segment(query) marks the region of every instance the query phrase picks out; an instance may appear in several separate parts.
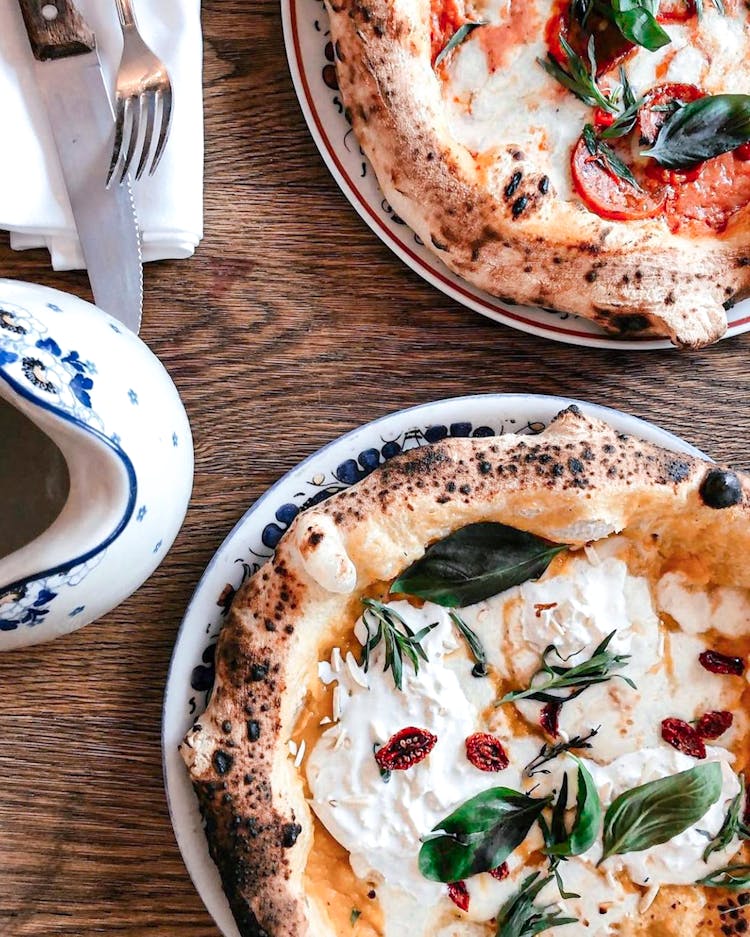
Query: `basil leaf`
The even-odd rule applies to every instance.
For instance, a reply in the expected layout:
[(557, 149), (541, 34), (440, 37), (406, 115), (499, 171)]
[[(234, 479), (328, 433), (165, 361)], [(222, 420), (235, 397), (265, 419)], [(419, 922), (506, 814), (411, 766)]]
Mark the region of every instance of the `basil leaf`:
[(598, 836), (602, 813), (601, 804), (596, 786), (590, 773), (578, 758), (572, 756), (578, 765), (577, 784), (576, 813), (570, 832), (565, 831), (564, 816), (567, 805), (567, 772), (564, 777), (557, 803), (554, 808), (551, 829), (554, 844), (547, 847), (547, 855), (564, 857), (581, 855), (591, 847)]
[(568, 549), (566, 545), (553, 544), (532, 534), (499, 523), (481, 522), (463, 527), (428, 547), (423, 557), (410, 566), (392, 585), (391, 592), (418, 596), (444, 606), (458, 608), (474, 604), (542, 574), (556, 554)]
[(508, 788), (498, 787), (483, 792), (467, 801), (437, 825), (424, 840), (419, 855), (419, 869), (426, 878), (441, 882), (454, 882), (497, 867), (519, 846), (551, 798), (534, 798)]
[(467, 39), (474, 29), (486, 24), (482, 22), (469, 22), (462, 25), (453, 35), (437, 56), (433, 66), (435, 68), (448, 56), (450, 52)]
[(644, 4), (631, 3), (620, 0), (612, 0), (612, 19), (623, 36), (629, 41), (650, 51), (656, 51), (671, 42), (670, 37), (657, 21), (652, 11)]
[(579, 922), (576, 918), (562, 916), (563, 912), (557, 907), (548, 914), (550, 906), (541, 908), (533, 904), (536, 897), (552, 879), (552, 875), (540, 880), (538, 871), (524, 880), (518, 893), (510, 898), (499, 910), (496, 937), (531, 937), (551, 928)]
[(627, 791), (616, 798), (607, 810), (604, 818), (603, 839), (604, 850), (600, 863), (612, 855), (641, 851), (665, 842), (687, 829), (699, 820), (718, 799), (722, 788), (721, 767), (717, 762), (702, 763), (678, 774), (647, 783)]
[(750, 94), (719, 94), (705, 96), (682, 106), (666, 118), (651, 149), (644, 151), (640, 154), (654, 158), (663, 166), (672, 169), (688, 168), (698, 163), (730, 151), (750, 140)]
[(750, 884), (750, 864), (732, 864), (716, 870), (709, 875), (697, 881), (696, 884), (711, 887), (718, 887), (730, 889), (738, 889), (746, 887)]

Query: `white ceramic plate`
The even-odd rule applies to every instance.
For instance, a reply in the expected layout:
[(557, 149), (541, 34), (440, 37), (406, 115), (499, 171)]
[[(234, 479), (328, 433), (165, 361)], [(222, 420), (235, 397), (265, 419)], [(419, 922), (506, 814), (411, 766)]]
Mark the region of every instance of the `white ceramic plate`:
[[(357, 212), (390, 249), (423, 278), (455, 300), (473, 310), (514, 328), (561, 342), (586, 346), (641, 350), (673, 347), (668, 340), (636, 339), (623, 340), (612, 337), (588, 320), (565, 313), (553, 313), (540, 308), (507, 304), (470, 284), (449, 270), (398, 217), (384, 198), (369, 162), (365, 158), (345, 117), (343, 104), (337, 89), (327, 15), (322, 0), (281, 0), (285, 44), (291, 73), (299, 101), (313, 139), (334, 178)], [(750, 330), (750, 302), (748, 298), (728, 311), (729, 326), (725, 338)]]
[(165, 693), (162, 736), (164, 776), (171, 817), (176, 837), (189, 873), (206, 906), (225, 937), (239, 937), (214, 864), (209, 856), (197, 802), (176, 746), (205, 707), (213, 676), (213, 650), (234, 590), (271, 555), (278, 540), (300, 509), (322, 500), (358, 480), (399, 452), (450, 436), (483, 436), (508, 432), (536, 434), (563, 408), (575, 402), (588, 414), (605, 420), (619, 430), (639, 436), (668, 448), (701, 456), (701, 452), (677, 437), (649, 423), (614, 410), (560, 397), (498, 394), (448, 399), (393, 413), (346, 434), (303, 461), (261, 496), (232, 530), (209, 564), (189, 605), (176, 640)]

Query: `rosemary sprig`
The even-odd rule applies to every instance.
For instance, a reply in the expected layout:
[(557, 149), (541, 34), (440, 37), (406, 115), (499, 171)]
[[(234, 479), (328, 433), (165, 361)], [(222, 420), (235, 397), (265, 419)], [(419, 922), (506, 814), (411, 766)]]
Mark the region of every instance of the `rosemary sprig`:
[(437, 68), (446, 57), (457, 47), (467, 39), (476, 28), (486, 24), (483, 22), (468, 22), (459, 27), (436, 57), (433, 67)]
[(733, 890), (747, 887), (750, 883), (750, 864), (739, 863), (726, 866), (716, 870), (709, 875), (697, 881), (696, 884), (711, 887), (718, 887)]
[(533, 903), (536, 897), (552, 879), (553, 875), (539, 879), (540, 873), (536, 872), (523, 880), (519, 892), (510, 898), (501, 908), (498, 915), (496, 937), (532, 937), (550, 928), (578, 922), (577, 918), (563, 916), (563, 911), (552, 904), (541, 908)]
[[(635, 689), (633, 681), (623, 675), (613, 673), (625, 666), (631, 655), (618, 655), (606, 650), (616, 632), (612, 631), (595, 649), (591, 657), (583, 663), (570, 667), (549, 664), (547, 657), (554, 652), (562, 660), (554, 645), (549, 645), (543, 653), (542, 665), (532, 679), (532, 684), (528, 689), (512, 691), (499, 700), (496, 705), (527, 698), (546, 703), (564, 703), (577, 697), (591, 686), (608, 681), (617, 675)], [(534, 684), (533, 679), (541, 674), (546, 674), (548, 679), (540, 683)], [(550, 691), (571, 689), (568, 695), (555, 695)]]
[(592, 124), (585, 124), (583, 131), (583, 138), (586, 146), (592, 158), (606, 171), (630, 185), (639, 192), (642, 190), (629, 167), (621, 160), (610, 146), (598, 138)]
[(741, 821), (741, 812), (745, 803), (745, 778), (740, 774), (740, 790), (731, 803), (721, 827), (715, 836), (710, 841), (703, 853), (703, 861), (707, 862), (709, 857), (712, 853), (726, 848), (735, 837), (745, 840), (750, 838), (750, 829)]
[(365, 608), (363, 615), (363, 622), (367, 631), (367, 639), (364, 645), (361, 663), (366, 673), (369, 669), (370, 655), (382, 640), (385, 648), (385, 657), (384, 672), (391, 668), (396, 688), (402, 691), (404, 655), (412, 664), (416, 675), (419, 671), (419, 659), (427, 662), (428, 658), (421, 644), (425, 637), (437, 626), (437, 622), (428, 625), (416, 633), (412, 630), (400, 614), (383, 603), (369, 598), (363, 598), (362, 602)]
[(469, 650), (476, 663), (472, 670), (472, 674), (477, 677), (483, 677), (487, 675), (487, 658), (483, 645), (476, 634), (455, 610), (451, 610), (449, 614), (452, 621), (464, 639)]
[(644, 97), (638, 98), (623, 67), (620, 67), (620, 74), (621, 85), (616, 96), (611, 96), (611, 100), (619, 100), (620, 90), (622, 95), (622, 104), (623, 110), (611, 125), (599, 133), (600, 139), (611, 139), (624, 136), (631, 132), (637, 122), (638, 112), (644, 101)]
[(543, 744), (537, 756), (524, 767), (524, 775), (531, 778), (538, 774), (550, 774), (549, 770), (541, 766), (572, 750), (589, 749), (593, 747), (590, 740), (594, 738), (600, 730), (601, 726), (592, 729), (584, 736), (577, 735), (567, 741), (563, 741), (553, 745)]
[(556, 80), (585, 103), (595, 107), (599, 107), (611, 113), (617, 113), (617, 107), (610, 98), (604, 95), (598, 86), (596, 78), (597, 68), (595, 54), (594, 37), (590, 37), (588, 45), (588, 66), (569, 44), (561, 33), (558, 39), (567, 59), (567, 70), (560, 65), (552, 54), (548, 53), (547, 59), (537, 59), (538, 63)]

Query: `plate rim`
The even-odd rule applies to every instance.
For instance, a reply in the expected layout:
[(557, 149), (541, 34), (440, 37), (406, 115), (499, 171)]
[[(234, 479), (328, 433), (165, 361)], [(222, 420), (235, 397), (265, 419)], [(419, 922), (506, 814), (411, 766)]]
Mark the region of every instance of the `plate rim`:
[(572, 405), (580, 407), (585, 414), (601, 418), (612, 424), (612, 416), (618, 423), (645, 428), (660, 437), (662, 445), (673, 444), (674, 450), (712, 461), (709, 456), (676, 434), (655, 423), (618, 409), (572, 397), (551, 394), (483, 393), (441, 398), (393, 410), (353, 428), (328, 441), (286, 471), (254, 500), (222, 540), (201, 574), (186, 607), (175, 637), (166, 677), (161, 714), (160, 742), (163, 784), (170, 822), (181, 859), (196, 892), (218, 930), (226, 937), (235, 937), (220, 926), (209, 907), (183, 850), (180, 831), (184, 831), (185, 821), (178, 822), (170, 789), (170, 774), (166, 738), (170, 693), (178, 648), (188, 628), (188, 621), (206, 582), (228, 545), (239, 531), (264, 503), (296, 473), (334, 447), (345, 443), (358, 433), (373, 431), (380, 425), (398, 417), (406, 418), (437, 407), (440, 411), (455, 408), (459, 416), (462, 405), (469, 401), (498, 401), (498, 407), (516, 402), (520, 405), (538, 400), (540, 405), (551, 404), (562, 409)]
[[(600, 335), (580, 332), (551, 324), (545, 325), (534, 322), (504, 307), (498, 298), (487, 293), (488, 301), (477, 298), (459, 282), (454, 282), (448, 277), (457, 276), (447, 269), (444, 273), (438, 257), (428, 262), (417, 255), (385, 226), (368, 199), (354, 184), (341, 163), (336, 149), (328, 137), (319, 114), (315, 97), (307, 82), (300, 45), (297, 40), (297, 5), (301, 0), (280, 0), (283, 36), (288, 66), (297, 99), (309, 132), (322, 159), (341, 191), (360, 217), (375, 234), (397, 257), (426, 282), (462, 306), (512, 329), (560, 343), (581, 347), (633, 351), (650, 351), (661, 350), (684, 351), (665, 339), (636, 339), (626, 340), (609, 337), (605, 331)], [(750, 305), (746, 316), (728, 325), (726, 333), (714, 344), (750, 331)], [(518, 307), (537, 310), (541, 307)], [(473, 290), (477, 288), (465, 281)]]

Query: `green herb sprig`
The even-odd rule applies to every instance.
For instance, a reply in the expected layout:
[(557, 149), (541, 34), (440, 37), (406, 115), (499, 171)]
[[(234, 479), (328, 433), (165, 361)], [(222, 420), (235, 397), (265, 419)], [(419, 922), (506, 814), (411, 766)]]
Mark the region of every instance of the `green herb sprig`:
[[(549, 664), (548, 658), (552, 653), (559, 655), (553, 644), (544, 650), (541, 667), (533, 677), (531, 686), (524, 690), (516, 690), (507, 694), (495, 704), (498, 705), (526, 698), (545, 703), (564, 703), (575, 698), (592, 686), (609, 681), (616, 676), (635, 688), (633, 681), (623, 675), (614, 672), (624, 668), (632, 655), (614, 654), (607, 649), (616, 632), (612, 631), (595, 649), (591, 657), (583, 663), (569, 667)], [(541, 674), (547, 675), (547, 679), (535, 684), (533, 680)], [(570, 690), (569, 694), (557, 695), (551, 691)]]
[(738, 890), (747, 887), (750, 883), (750, 864), (733, 864), (717, 869), (709, 875), (697, 881), (696, 884), (711, 887), (716, 887), (725, 888), (731, 890)]
[(620, 78), (621, 84), (616, 95), (612, 95), (610, 99), (618, 101), (622, 94), (622, 110), (612, 124), (598, 133), (601, 139), (612, 139), (624, 136), (631, 132), (635, 126), (640, 108), (645, 98), (638, 97), (629, 80), (625, 69), (620, 67)]
[(435, 68), (457, 47), (464, 42), (475, 29), (486, 24), (483, 22), (468, 22), (459, 27), (436, 57), (434, 63)]
[(531, 779), (537, 774), (547, 774), (551, 772), (542, 766), (571, 750), (589, 749), (593, 747), (590, 740), (594, 738), (602, 727), (598, 726), (584, 736), (577, 735), (566, 741), (562, 741), (553, 745), (543, 744), (537, 756), (524, 767), (524, 774)]
[(726, 848), (735, 837), (742, 839), (750, 839), (750, 829), (741, 821), (741, 813), (745, 803), (745, 778), (740, 774), (740, 790), (730, 804), (721, 827), (715, 836), (710, 841), (703, 853), (703, 861), (707, 862), (711, 854)]
[(399, 613), (381, 602), (368, 598), (363, 598), (362, 602), (364, 606), (363, 621), (367, 631), (367, 638), (363, 648), (361, 663), (366, 673), (370, 665), (370, 654), (383, 640), (385, 649), (384, 673), (391, 669), (396, 689), (402, 690), (403, 678), (404, 656), (412, 663), (416, 675), (419, 670), (419, 660), (427, 662), (428, 658), (420, 642), (437, 626), (437, 622), (428, 625), (415, 633)]
[(561, 33), (559, 37), (560, 45), (566, 55), (567, 69), (563, 68), (550, 52), (545, 60), (540, 58), (536, 61), (557, 81), (585, 103), (593, 107), (599, 107), (611, 113), (617, 113), (617, 105), (602, 92), (597, 83), (597, 66), (595, 52), (594, 36), (590, 37), (587, 48), (588, 64), (579, 56)]
[(620, 158), (611, 147), (598, 137), (592, 125), (586, 124), (583, 130), (583, 139), (590, 155), (604, 169), (633, 187), (636, 191), (643, 191), (630, 169)]
[(479, 677), (487, 676), (487, 659), (485, 650), (480, 640), (476, 634), (455, 610), (451, 610), (448, 614), (464, 640), (475, 662), (472, 672), (474, 676)]
[(579, 759), (572, 756), (577, 764), (577, 788), (575, 816), (569, 831), (566, 826), (566, 814), (568, 802), (568, 774), (564, 773), (557, 801), (553, 806), (550, 824), (540, 817), (545, 841), (545, 851), (548, 856), (562, 858), (581, 855), (591, 847), (598, 836), (602, 813), (601, 803), (595, 783), (590, 773)]
[(541, 873), (537, 872), (523, 880), (519, 892), (510, 898), (502, 907), (498, 915), (496, 937), (532, 937), (548, 929), (578, 922), (578, 918), (566, 917), (561, 910), (550, 905), (543, 907), (536, 906), (534, 902), (539, 893), (553, 878), (552, 874), (544, 878), (539, 878)]

